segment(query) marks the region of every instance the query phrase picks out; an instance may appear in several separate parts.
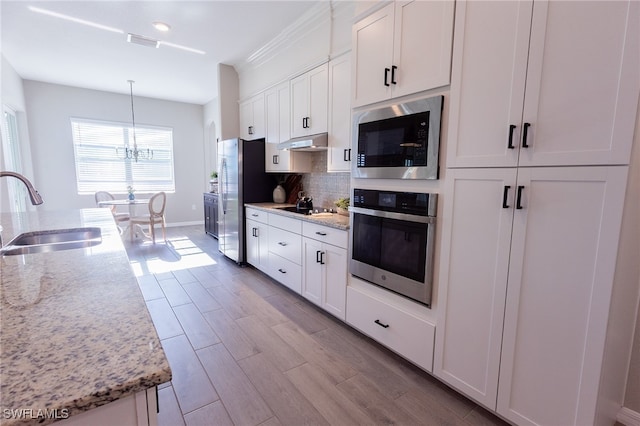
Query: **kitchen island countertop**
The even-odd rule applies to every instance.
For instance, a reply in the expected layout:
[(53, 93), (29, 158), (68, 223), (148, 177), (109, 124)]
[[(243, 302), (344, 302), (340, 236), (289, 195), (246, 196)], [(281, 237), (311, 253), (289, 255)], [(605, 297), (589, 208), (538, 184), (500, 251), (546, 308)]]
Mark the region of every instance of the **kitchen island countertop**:
[(323, 214), (319, 215), (306, 215), (294, 212), (290, 212), (282, 209), (282, 207), (296, 207), (292, 204), (281, 204), (264, 202), (266, 203), (249, 203), (245, 204), (246, 207), (260, 209), (268, 212), (282, 215), (327, 226), (346, 231), (349, 229), (349, 217), (340, 215), (336, 213), (327, 216)]
[(2, 424), (50, 424), (54, 419), (9, 416), (10, 410), (24, 410), (32, 416), (45, 410), (72, 416), (169, 381), (171, 377), (171, 370), (132, 270), (120, 236), (109, 209), (94, 208), (62, 211), (39, 211), (21, 214), (5, 213), (0, 215), (4, 243), (19, 234), (28, 231), (90, 227), (101, 227), (102, 243), (91, 247), (45, 253), (0, 257), (1, 400)]

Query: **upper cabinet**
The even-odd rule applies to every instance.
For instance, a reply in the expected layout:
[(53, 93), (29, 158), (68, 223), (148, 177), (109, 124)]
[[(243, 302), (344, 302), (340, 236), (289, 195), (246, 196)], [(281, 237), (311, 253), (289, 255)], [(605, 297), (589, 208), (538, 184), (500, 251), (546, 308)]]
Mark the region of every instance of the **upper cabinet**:
[(623, 164), (629, 163), (640, 80), (637, 2), (574, 2), (520, 1), (516, 2), (459, 2), (456, 9), (456, 28), (452, 75), (447, 167), (478, 167)]
[(356, 107), (410, 94), (450, 84), (450, 71), (454, 15), (454, 1), (413, 1), (397, 1), (386, 6), (354, 24), (352, 31), (353, 61), (353, 71), (352, 106)]
[(329, 127), (328, 140), (329, 152), (327, 158), (327, 171), (332, 172), (349, 172), (351, 165), (351, 146), (350, 142), (351, 128), (351, 116), (350, 95), (351, 79), (350, 54), (345, 54), (329, 62)]
[(291, 120), (290, 105), (290, 87), (288, 81), (264, 92), (265, 102), (266, 140), (265, 149), (265, 170), (268, 172), (294, 172), (299, 173), (311, 171), (311, 162), (309, 157), (309, 153), (285, 151), (277, 149), (277, 144), (286, 141), (290, 139), (290, 124)]
[(290, 80), (292, 121), (291, 124), (291, 137), (293, 138), (328, 132), (328, 64), (326, 63)]
[(265, 105), (264, 94), (261, 93), (245, 101), (240, 104), (240, 138), (247, 140), (251, 140), (265, 138)]

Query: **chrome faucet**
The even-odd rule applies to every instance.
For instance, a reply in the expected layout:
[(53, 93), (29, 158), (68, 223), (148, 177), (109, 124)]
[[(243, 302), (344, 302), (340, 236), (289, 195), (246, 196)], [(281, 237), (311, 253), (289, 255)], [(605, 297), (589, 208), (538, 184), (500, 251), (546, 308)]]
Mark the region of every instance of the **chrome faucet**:
[(43, 199), (38, 192), (33, 186), (31, 182), (25, 177), (19, 173), (7, 171), (0, 171), (0, 177), (11, 176), (9, 177), (14, 177), (22, 181), (26, 187), (29, 193), (29, 196), (33, 205), (39, 205), (43, 203)]

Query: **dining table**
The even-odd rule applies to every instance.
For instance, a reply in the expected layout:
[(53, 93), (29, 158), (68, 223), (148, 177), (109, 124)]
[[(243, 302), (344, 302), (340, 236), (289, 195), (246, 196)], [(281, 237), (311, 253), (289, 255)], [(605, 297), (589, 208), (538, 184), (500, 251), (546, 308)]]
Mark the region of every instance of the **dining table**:
[[(136, 205), (148, 205), (150, 200), (151, 199), (134, 198), (136, 199), (117, 199), (100, 201), (97, 203), (99, 207), (118, 206), (128, 206), (129, 213), (130, 217), (136, 216)], [(127, 230), (129, 230), (130, 224), (128, 224), (122, 232), (123, 236), (127, 234)], [(146, 235), (141, 228), (141, 233), (146, 236)]]

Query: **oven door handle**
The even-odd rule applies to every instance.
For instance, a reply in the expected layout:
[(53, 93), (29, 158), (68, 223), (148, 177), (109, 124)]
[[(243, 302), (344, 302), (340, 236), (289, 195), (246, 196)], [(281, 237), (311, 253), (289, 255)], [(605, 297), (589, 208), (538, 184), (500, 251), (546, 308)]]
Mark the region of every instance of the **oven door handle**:
[(353, 212), (366, 215), (399, 220), (414, 222), (419, 223), (432, 224), (436, 224), (436, 217), (414, 215), (410, 214), (377, 210), (369, 209), (358, 207), (350, 207), (349, 210)]

